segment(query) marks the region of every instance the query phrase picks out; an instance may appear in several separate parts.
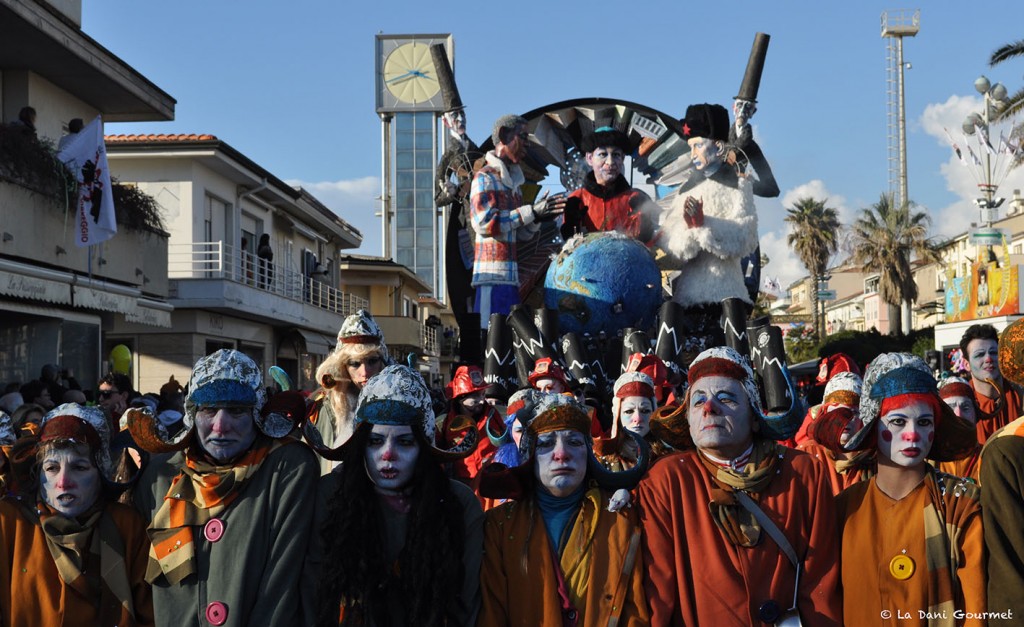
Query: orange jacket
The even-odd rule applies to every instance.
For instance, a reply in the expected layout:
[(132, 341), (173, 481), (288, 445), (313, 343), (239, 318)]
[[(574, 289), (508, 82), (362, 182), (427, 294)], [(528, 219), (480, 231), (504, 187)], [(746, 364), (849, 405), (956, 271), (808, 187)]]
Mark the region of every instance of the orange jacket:
[[(596, 487), (587, 491), (559, 561), (575, 607), (580, 613), (578, 627), (607, 626), (614, 615), (619, 615), (618, 625), (622, 627), (650, 625), (650, 617), (643, 589), (643, 566), (639, 538), (640, 530), (635, 510), (631, 509), (615, 513), (607, 512), (608, 496)], [(478, 627), (563, 625), (557, 577), (552, 563), (552, 547), (541, 515), (530, 497), (523, 501), (510, 501), (485, 513), (484, 558), (481, 574), (481, 608)]]
[[(44, 532), (39, 524), (29, 519), (14, 500), (2, 500), (0, 504), (0, 623), (8, 627), (48, 627), (97, 625), (99, 620), (96, 607), (97, 599), (86, 598), (62, 581), (47, 546)], [(154, 625), (151, 589), (144, 579), (150, 546), (145, 523), (134, 509), (118, 503), (109, 503), (104, 514), (112, 518), (123, 544), (121, 556), (130, 587), (135, 616), (134, 620), (122, 609), (117, 627), (142, 627)]]

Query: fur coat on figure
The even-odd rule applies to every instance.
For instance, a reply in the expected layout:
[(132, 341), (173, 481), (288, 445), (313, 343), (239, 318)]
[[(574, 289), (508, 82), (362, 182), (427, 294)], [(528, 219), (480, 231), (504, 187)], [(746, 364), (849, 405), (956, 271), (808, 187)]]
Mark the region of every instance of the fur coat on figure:
[[(740, 264), (741, 259), (755, 250), (758, 245), (757, 217), (753, 199), (752, 184), (750, 178), (738, 177), (732, 168), (724, 165), (711, 177), (696, 180), (696, 184), (682, 191), (675, 199), (662, 224), (661, 245), (672, 259), (672, 266), (680, 270), (682, 274), (674, 280), (672, 300), (684, 307), (718, 304), (725, 298), (735, 297), (751, 304)], [(703, 201), (704, 225), (690, 227), (685, 221), (684, 205), (688, 197)]]

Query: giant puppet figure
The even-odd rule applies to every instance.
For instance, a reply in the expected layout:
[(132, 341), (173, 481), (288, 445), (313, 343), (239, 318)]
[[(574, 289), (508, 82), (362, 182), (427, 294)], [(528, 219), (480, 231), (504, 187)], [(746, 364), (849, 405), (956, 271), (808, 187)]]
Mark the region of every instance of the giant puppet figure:
[(445, 229), (445, 278), (451, 306), (461, 331), (460, 353), (463, 360), (477, 360), (482, 352), (479, 341), (481, 321), (473, 311), (473, 291), (470, 284), (474, 254), (474, 234), (469, 211), (469, 192), (475, 162), (483, 156), (483, 151), (466, 135), (466, 118), (465, 109), (443, 44), (433, 44), (430, 49), (444, 100), (445, 110), (442, 119), (449, 133), (448, 145), (436, 170), (436, 188), (434, 200), (437, 207), (448, 207)]
[(682, 306), (694, 336), (707, 347), (725, 344), (719, 320), (722, 312), (721, 300), (736, 298), (753, 308), (739, 261), (756, 249), (758, 243), (757, 216), (753, 201), (752, 180), (726, 161), (726, 144), (731, 123), (726, 108), (716, 104), (698, 104), (688, 106), (681, 130), (690, 148), (694, 174), (680, 186), (670, 209), (663, 219), (660, 245), (668, 255), (666, 266), (682, 271), (672, 284), (672, 300)]

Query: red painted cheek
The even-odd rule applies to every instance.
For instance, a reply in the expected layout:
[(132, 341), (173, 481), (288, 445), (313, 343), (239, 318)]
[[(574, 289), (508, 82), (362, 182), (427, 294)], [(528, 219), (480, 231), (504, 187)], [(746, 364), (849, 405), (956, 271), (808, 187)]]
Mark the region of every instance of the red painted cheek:
[(890, 431), (886, 430), (881, 432), (881, 439), (887, 443), (892, 441), (893, 437), (892, 433)]

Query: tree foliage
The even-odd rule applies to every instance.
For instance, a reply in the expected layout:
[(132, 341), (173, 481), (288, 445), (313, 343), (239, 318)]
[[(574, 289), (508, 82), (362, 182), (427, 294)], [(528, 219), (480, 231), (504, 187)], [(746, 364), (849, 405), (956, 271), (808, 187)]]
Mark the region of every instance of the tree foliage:
[(853, 262), (861, 267), (865, 273), (879, 273), (879, 295), (882, 301), (895, 306), (894, 331), (899, 332), (901, 328), (902, 314), (899, 307), (903, 303), (911, 303), (918, 298), (918, 289), (913, 275), (911, 263), (913, 258), (927, 262), (940, 262), (940, 257), (928, 240), (929, 217), (923, 211), (914, 211), (910, 202), (895, 208), (889, 195), (883, 193), (878, 202), (863, 210), (852, 228)]
[(787, 243), (793, 250), (812, 276), (811, 297), (815, 323), (814, 327), (819, 337), (823, 336), (821, 322), (819, 318), (817, 292), (817, 279), (826, 273), (830, 259), (837, 249), (840, 224), (836, 210), (827, 206), (827, 199), (821, 200), (810, 197), (804, 197), (797, 200), (792, 208), (788, 209), (785, 221), (790, 225), (791, 229), (787, 237)]
[[(1019, 41), (1008, 43), (1000, 47), (993, 52), (989, 60), (990, 66), (994, 67), (1008, 60), (1018, 57), (1024, 56), (1024, 39)], [(1016, 92), (1008, 96), (1009, 105), (999, 114), (999, 118), (1009, 118), (1024, 110), (1024, 87)]]

